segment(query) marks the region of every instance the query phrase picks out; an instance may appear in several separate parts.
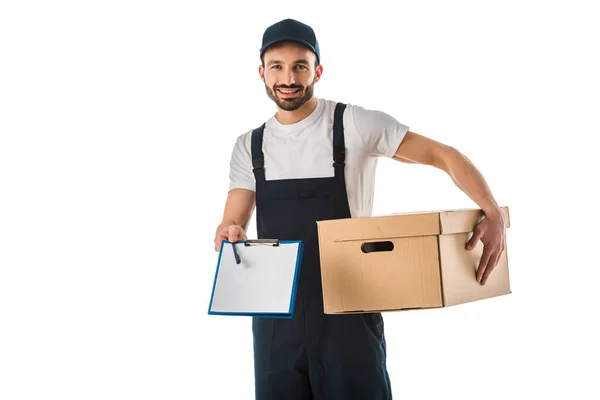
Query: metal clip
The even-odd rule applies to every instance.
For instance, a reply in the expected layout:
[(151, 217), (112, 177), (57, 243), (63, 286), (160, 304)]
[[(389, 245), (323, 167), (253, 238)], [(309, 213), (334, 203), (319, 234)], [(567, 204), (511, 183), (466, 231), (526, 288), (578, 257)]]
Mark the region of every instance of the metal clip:
[(249, 246), (253, 244), (261, 244), (266, 245), (279, 246), (279, 240), (277, 239), (256, 239), (254, 240), (246, 240), (244, 243), (245, 246)]

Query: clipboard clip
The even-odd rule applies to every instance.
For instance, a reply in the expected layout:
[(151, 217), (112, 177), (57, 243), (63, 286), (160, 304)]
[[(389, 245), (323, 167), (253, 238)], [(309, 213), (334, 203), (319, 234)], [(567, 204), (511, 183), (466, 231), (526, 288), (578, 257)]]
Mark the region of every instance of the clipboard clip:
[(278, 239), (256, 239), (252, 240), (246, 240), (244, 243), (245, 246), (249, 246), (253, 244), (271, 245), (275, 247), (279, 246), (279, 244), (280, 244)]

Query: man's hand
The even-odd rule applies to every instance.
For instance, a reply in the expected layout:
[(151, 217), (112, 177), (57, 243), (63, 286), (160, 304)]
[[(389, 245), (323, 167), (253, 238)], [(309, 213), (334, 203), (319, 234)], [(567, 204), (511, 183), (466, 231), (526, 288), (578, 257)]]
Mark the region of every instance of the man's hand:
[(244, 230), (241, 226), (237, 225), (230, 225), (224, 227), (217, 232), (215, 238), (215, 251), (220, 251), (222, 240), (228, 240), (231, 242), (236, 242), (239, 240), (246, 240), (247, 238)]
[(496, 265), (502, 253), (506, 249), (505, 226), (504, 216), (501, 212), (487, 216), (475, 227), (473, 235), (466, 245), (466, 250), (472, 250), (480, 239), (484, 245), (482, 256), (476, 274), (476, 280), (482, 284), (485, 284), (490, 274)]

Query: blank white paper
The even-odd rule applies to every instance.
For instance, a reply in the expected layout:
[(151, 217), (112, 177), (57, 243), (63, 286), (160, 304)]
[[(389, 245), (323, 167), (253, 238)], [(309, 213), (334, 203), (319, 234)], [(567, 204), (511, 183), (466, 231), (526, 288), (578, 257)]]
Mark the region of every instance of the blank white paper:
[(216, 312), (249, 313), (290, 313), (290, 305), (292, 297), (299, 243), (281, 243), (277, 246), (256, 244), (248, 246), (238, 242), (236, 248), (241, 259), (241, 265), (236, 263), (231, 243), (224, 243), (222, 251), (218, 273), (215, 283), (211, 311)]

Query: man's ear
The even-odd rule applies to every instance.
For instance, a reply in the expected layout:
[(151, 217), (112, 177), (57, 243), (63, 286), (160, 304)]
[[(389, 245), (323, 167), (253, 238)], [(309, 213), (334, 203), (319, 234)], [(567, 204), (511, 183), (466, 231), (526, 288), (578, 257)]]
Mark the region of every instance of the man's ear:
[(323, 66), (320, 64), (316, 67), (315, 72), (315, 77), (314, 81), (317, 82), (320, 80), (323, 72)]
[(258, 70), (260, 76), (263, 81), (265, 80), (264, 75), (264, 67), (261, 65), (259, 65)]

